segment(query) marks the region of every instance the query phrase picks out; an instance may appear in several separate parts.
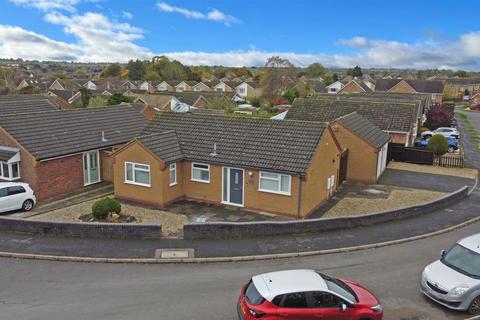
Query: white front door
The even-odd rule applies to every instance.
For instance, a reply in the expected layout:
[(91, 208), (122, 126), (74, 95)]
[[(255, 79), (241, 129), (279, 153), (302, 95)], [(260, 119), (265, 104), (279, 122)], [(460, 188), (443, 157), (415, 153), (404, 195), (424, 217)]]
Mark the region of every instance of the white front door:
[(98, 150), (96, 151), (85, 152), (83, 155), (84, 179), (84, 185), (88, 185), (100, 182), (100, 171), (99, 158), (99, 154)]

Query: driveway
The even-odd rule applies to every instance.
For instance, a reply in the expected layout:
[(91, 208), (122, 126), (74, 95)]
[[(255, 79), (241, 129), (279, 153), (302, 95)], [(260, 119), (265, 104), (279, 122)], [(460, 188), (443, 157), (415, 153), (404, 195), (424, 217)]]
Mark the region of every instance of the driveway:
[[(478, 145), (478, 142), (474, 142), (470, 140), (471, 133), (468, 132), (465, 124), (460, 117), (457, 117), (458, 121), (458, 126), (461, 132), (461, 142), (464, 148), (465, 155), (465, 159), (468, 165), (475, 168), (480, 169), (480, 152), (476, 152), (472, 150)], [(474, 127), (480, 132), (480, 112), (476, 111), (465, 111), (457, 109), (457, 111), (460, 111), (466, 115), (467, 115), (469, 120)]]
[(387, 168), (377, 183), (383, 185), (388, 185), (418, 189), (424, 189), (442, 192), (452, 192), (461, 188), (464, 186), (473, 186), (474, 180), (468, 178), (444, 175), (438, 175), (434, 174)]

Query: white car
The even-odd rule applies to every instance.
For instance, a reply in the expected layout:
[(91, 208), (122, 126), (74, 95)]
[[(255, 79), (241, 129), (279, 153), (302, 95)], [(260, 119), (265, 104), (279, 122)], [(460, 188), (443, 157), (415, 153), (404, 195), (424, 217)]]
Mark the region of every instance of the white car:
[(459, 138), (459, 133), (457, 129), (456, 128), (446, 127), (441, 127), (431, 131), (426, 131), (422, 132), (421, 137), (424, 138), (429, 138), (433, 136), (434, 135), (441, 135), (448, 139), (448, 138), (453, 137), (457, 139)]
[(441, 259), (434, 262), (426, 267), (423, 272), (421, 280), (421, 291), (428, 297), (434, 301), (448, 308), (462, 311), (466, 311), (474, 315), (480, 315), (480, 233), (458, 241), (450, 250), (446, 251), (442, 250), (442, 255)]
[(0, 213), (16, 210), (21, 210), (28, 211), (32, 210), (36, 202), (36, 198), (33, 191), (27, 183), (7, 182), (5, 183), (0, 183)]

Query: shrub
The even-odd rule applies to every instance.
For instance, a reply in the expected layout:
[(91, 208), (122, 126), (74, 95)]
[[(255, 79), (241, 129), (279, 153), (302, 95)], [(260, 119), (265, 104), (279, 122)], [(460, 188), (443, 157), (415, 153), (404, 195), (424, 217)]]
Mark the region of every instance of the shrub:
[(430, 129), (430, 130), (434, 130), (440, 127), (448, 127), (452, 123), (454, 116), (454, 111), (450, 108), (441, 106), (437, 104), (430, 107), (426, 114), (426, 121), (424, 125)]
[(436, 156), (440, 156), (448, 152), (449, 145), (447, 139), (441, 135), (435, 135), (429, 139), (428, 143), (428, 147)]
[(121, 211), (121, 205), (117, 200), (110, 198), (102, 198), (104, 199), (97, 200), (92, 206), (92, 214), (95, 218), (100, 219), (105, 219), (108, 215), (110, 213), (115, 213), (119, 214)]

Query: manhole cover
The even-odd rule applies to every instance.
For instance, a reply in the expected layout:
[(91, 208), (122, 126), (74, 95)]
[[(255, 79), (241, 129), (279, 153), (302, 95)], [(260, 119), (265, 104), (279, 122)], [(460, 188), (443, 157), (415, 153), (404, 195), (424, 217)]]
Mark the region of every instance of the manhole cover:
[(194, 249), (189, 249), (191, 248), (185, 249), (182, 248), (178, 249), (159, 249), (155, 250), (155, 254), (154, 258), (159, 259), (169, 259), (188, 258), (193, 258), (194, 256)]

